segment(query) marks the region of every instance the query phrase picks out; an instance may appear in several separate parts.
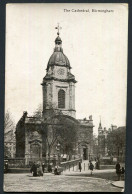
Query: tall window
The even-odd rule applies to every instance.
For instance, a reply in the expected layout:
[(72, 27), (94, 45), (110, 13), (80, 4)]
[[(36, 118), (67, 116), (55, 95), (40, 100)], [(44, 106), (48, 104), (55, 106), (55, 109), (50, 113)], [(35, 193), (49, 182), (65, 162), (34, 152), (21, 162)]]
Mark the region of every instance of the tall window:
[(61, 89), (60, 89), (58, 93), (58, 108), (65, 108), (65, 91)]

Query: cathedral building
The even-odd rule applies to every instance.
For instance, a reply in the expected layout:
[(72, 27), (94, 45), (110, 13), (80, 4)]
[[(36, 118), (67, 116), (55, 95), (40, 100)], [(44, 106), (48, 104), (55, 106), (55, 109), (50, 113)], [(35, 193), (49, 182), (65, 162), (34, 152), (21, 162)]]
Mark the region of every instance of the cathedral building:
[[(24, 112), (22, 117), (18, 122), (16, 128), (16, 158), (22, 158), (25, 160), (25, 164), (29, 164), (29, 162), (36, 160), (43, 161), (47, 157), (48, 149), (46, 140), (47, 136), (53, 136), (50, 132), (50, 127), (51, 123), (47, 119), (51, 117), (51, 113), (53, 110), (57, 114), (61, 112), (64, 119), (68, 122), (76, 125), (77, 134), (76, 151), (76, 156), (85, 160), (90, 158), (93, 153), (93, 127), (94, 127), (93, 123), (92, 116), (89, 116), (89, 119), (76, 119), (75, 100), (75, 85), (77, 82), (74, 75), (71, 72), (71, 67), (69, 59), (66, 56), (63, 51), (62, 45), (62, 41), (59, 35), (59, 25), (57, 28), (58, 30), (57, 37), (55, 40), (55, 46), (54, 51), (49, 60), (47, 66), (46, 73), (41, 84), (42, 85), (43, 99), (43, 106), (42, 117), (39, 118), (35, 117), (28, 117), (28, 113)], [(51, 151), (51, 155), (56, 155), (56, 150), (57, 140), (56, 140), (53, 147)], [(47, 135), (45, 135), (44, 130), (45, 123), (49, 125)]]

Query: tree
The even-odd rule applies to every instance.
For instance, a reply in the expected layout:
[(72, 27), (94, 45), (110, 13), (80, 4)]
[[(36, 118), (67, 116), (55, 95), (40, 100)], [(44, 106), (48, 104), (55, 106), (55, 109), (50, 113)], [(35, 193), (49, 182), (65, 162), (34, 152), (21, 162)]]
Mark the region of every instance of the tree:
[(59, 118), (59, 130), (57, 130), (58, 134), (60, 138), (60, 140), (59, 140), (62, 146), (63, 155), (64, 154), (71, 155), (73, 154), (76, 147), (77, 137), (77, 124), (76, 124), (68, 118), (63, 115), (60, 115)]
[(11, 114), (8, 109), (6, 113), (5, 112), (4, 127), (4, 157), (8, 158), (11, 157), (11, 152), (10, 147), (9, 145), (11, 144), (6, 145), (7, 141), (9, 143), (10, 141), (12, 145), (12, 141), (14, 141), (14, 133), (15, 125)]
[(121, 154), (124, 151), (126, 142), (126, 132), (125, 127), (121, 127), (117, 128), (117, 129), (110, 132), (109, 133), (107, 137), (107, 147), (109, 156), (114, 156), (119, 158)]
[(5, 133), (11, 130), (14, 130), (15, 129), (15, 125), (11, 114), (8, 109), (6, 113), (5, 112), (4, 126), (4, 131)]
[[(48, 164), (50, 161), (51, 154), (55, 148), (55, 145), (59, 142), (61, 146), (60, 148), (60, 152), (64, 154), (72, 155), (74, 152), (76, 144), (77, 131), (77, 127), (75, 123), (73, 122), (67, 117), (59, 110), (54, 109), (52, 105), (50, 108), (50, 111), (51, 109), (50, 115), (45, 118), (42, 119), (43, 131), (43, 136), (46, 140), (47, 144), (48, 160)], [(42, 118), (41, 114), (42, 110), (41, 107), (43, 107), (39, 105), (37, 110), (33, 113), (36, 113), (33, 115), (40, 119)]]
[(42, 116), (42, 104), (39, 104), (36, 110), (34, 111), (33, 116), (39, 118), (43, 117)]
[(8, 146), (6, 145), (4, 145), (4, 158), (10, 158), (11, 156), (11, 154)]
[(99, 153), (98, 142), (98, 138), (96, 134), (93, 134), (93, 153), (96, 158), (98, 157)]

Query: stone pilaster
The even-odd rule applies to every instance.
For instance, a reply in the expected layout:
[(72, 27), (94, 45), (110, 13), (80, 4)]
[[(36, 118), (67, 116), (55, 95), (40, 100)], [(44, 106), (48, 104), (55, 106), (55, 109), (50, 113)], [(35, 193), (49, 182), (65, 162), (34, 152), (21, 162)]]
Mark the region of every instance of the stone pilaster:
[(30, 149), (29, 138), (28, 131), (25, 127), (25, 165), (28, 165), (29, 164), (30, 154)]

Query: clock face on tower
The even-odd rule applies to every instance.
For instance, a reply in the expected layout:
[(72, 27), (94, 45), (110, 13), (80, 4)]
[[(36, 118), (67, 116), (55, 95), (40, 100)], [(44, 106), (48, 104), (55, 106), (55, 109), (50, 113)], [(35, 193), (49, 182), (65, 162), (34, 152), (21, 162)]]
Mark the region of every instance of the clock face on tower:
[(57, 71), (57, 74), (63, 76), (65, 74), (65, 70), (63, 68), (59, 68)]

